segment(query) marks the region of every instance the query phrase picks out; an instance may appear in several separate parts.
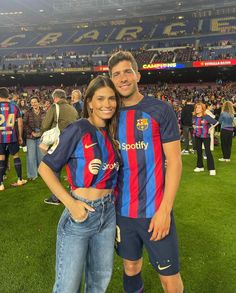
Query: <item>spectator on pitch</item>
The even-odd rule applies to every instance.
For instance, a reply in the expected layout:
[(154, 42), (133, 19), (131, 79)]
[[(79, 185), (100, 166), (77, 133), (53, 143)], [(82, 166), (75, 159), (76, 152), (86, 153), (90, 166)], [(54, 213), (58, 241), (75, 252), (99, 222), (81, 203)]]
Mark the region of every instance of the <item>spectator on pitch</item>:
[(9, 92), (7, 88), (2, 87), (0, 90), (0, 113), (1, 117), (0, 140), (0, 191), (4, 190), (3, 177), (6, 169), (6, 165), (5, 161), (6, 149), (13, 157), (15, 170), (18, 178), (16, 182), (11, 185), (14, 186), (22, 186), (28, 182), (22, 178), (22, 167), (21, 160), (19, 156), (19, 145), (23, 143), (22, 135), (23, 131), (23, 122), (22, 118), (21, 113), (18, 107), (14, 102), (9, 100)]
[(27, 150), (26, 158), (27, 164), (27, 174), (28, 180), (35, 180), (38, 176), (38, 167), (43, 157), (43, 155), (39, 147), (41, 134), (41, 127), (42, 121), (45, 116), (45, 112), (39, 107), (39, 102), (38, 97), (34, 96), (33, 96), (30, 101), (31, 109), (30, 109), (25, 113), (24, 118), (24, 128), (26, 133), (27, 139), (26, 138)]
[(25, 113), (28, 109), (28, 107), (26, 103), (26, 100), (25, 99), (21, 99), (19, 102), (19, 108), (22, 114), (22, 118), (23, 118)]
[(71, 103), (76, 110), (80, 119), (81, 115), (82, 116), (83, 103), (82, 100), (82, 95), (80, 90), (76, 89), (77, 90), (73, 90), (71, 94)]
[(194, 133), (196, 146), (197, 156), (197, 166), (194, 170), (194, 172), (200, 172), (204, 171), (203, 161), (203, 157), (202, 144), (204, 145), (206, 157), (207, 157), (207, 167), (209, 171), (209, 175), (213, 176), (217, 174), (216, 173), (214, 161), (211, 151), (210, 146), (210, 133), (212, 128), (216, 127), (218, 123), (217, 120), (213, 119), (213, 118), (206, 114), (206, 105), (200, 102), (199, 102), (195, 104), (194, 111), (193, 116), (194, 114), (193, 123)]
[[(212, 103), (209, 102), (205, 105), (207, 105), (206, 111), (206, 115), (210, 116), (211, 117), (216, 120), (216, 116), (214, 114), (214, 107)], [(215, 127), (213, 128), (211, 128), (210, 132), (209, 130), (210, 138), (210, 150), (213, 151), (214, 151), (214, 141)]]
[(192, 142), (193, 150), (195, 150), (195, 144), (193, 136), (193, 127), (192, 123), (194, 106), (192, 102), (192, 98), (190, 97), (188, 97), (186, 101), (186, 103), (182, 109), (181, 114), (181, 125), (183, 132), (184, 144), (184, 148), (181, 153), (184, 154), (189, 154), (189, 138), (191, 138)]
[[(59, 113), (58, 124), (60, 131), (61, 131), (70, 124), (78, 119), (78, 114), (74, 107), (69, 104), (66, 99), (66, 94), (64, 90), (60, 89), (55, 89), (52, 94), (53, 100), (54, 103), (49, 109), (46, 114), (45, 118), (43, 119), (41, 127), (41, 131), (42, 133), (46, 131), (55, 127), (57, 123), (56, 107), (54, 104), (56, 104), (60, 105), (59, 106)], [(52, 194), (49, 198), (44, 200), (44, 202), (48, 204), (59, 205), (60, 201), (58, 200), (54, 194)], [(59, 172), (55, 174), (58, 176), (56, 177), (60, 178), (60, 172)]]
[(13, 93), (11, 96), (11, 100), (17, 105), (19, 106), (20, 100), (19, 94), (17, 93)]
[[(131, 53), (121, 51), (112, 55), (109, 60), (109, 73), (118, 91), (123, 98), (124, 107), (120, 111), (118, 129), (118, 139), (121, 149), (122, 166), (118, 178), (117, 203), (117, 252), (123, 259), (124, 269), (123, 284), (125, 293), (144, 292), (144, 287), (141, 275), (143, 245), (147, 249), (151, 264), (158, 273), (165, 292), (183, 293), (184, 289), (179, 270), (178, 249), (176, 233), (172, 208), (180, 180), (182, 167), (179, 129), (174, 111), (169, 104), (149, 96), (143, 96), (138, 89), (138, 84), (140, 77), (137, 64)], [(169, 162), (165, 169), (165, 158)]]
[(234, 110), (233, 103), (229, 101), (225, 101), (222, 107), (222, 111), (219, 118), (219, 123), (221, 123), (221, 133), (220, 131), (221, 146), (223, 157), (219, 159), (219, 161), (226, 162), (230, 162), (232, 143), (232, 141), (234, 129), (234, 116), (235, 112)]
[[(80, 292), (83, 273), (85, 277), (85, 292), (92, 293), (105, 293), (112, 274), (116, 220), (113, 191), (116, 185), (119, 163), (118, 146), (115, 140), (118, 108), (120, 101), (119, 95), (110, 79), (105, 76), (99, 76), (90, 82), (85, 96), (84, 119), (80, 119), (68, 126), (60, 136), (59, 144), (50, 150), (39, 167), (39, 173), (52, 192), (56, 194), (61, 201), (66, 206), (58, 225), (57, 234), (56, 263), (56, 278), (53, 290), (54, 293), (65, 293)], [(71, 189), (70, 193), (64, 188), (55, 175), (65, 164)]]
[(51, 104), (50, 100), (46, 100), (44, 103), (42, 109), (43, 107), (44, 112), (47, 112), (51, 106)]
[[(220, 116), (222, 108), (221, 110), (221, 105), (218, 101), (215, 106), (213, 114), (215, 115), (215, 119), (218, 121)], [(221, 126), (222, 125), (218, 124), (215, 129), (215, 131), (216, 135), (220, 135), (220, 130)]]
[[(21, 112), (22, 116), (22, 119), (24, 119), (24, 116), (26, 112), (28, 109), (28, 107), (25, 99), (20, 99), (19, 102), (19, 108)], [(27, 151), (26, 142), (26, 138), (27, 140), (26, 135), (27, 137), (25, 130), (25, 128), (23, 128), (23, 132), (22, 137), (23, 139), (22, 148), (25, 153)]]

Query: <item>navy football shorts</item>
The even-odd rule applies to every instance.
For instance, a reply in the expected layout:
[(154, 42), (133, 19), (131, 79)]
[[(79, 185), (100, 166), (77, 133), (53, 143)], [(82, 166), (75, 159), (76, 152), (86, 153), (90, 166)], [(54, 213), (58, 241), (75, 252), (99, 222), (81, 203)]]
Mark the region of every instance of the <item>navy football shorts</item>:
[(14, 142), (12, 143), (0, 143), (0, 155), (5, 155), (8, 151), (11, 155), (15, 155), (18, 151), (19, 153), (19, 146), (18, 142)]
[(149, 233), (148, 230), (151, 219), (150, 218), (146, 219), (136, 219), (132, 218), (124, 217), (117, 215), (116, 248), (117, 254), (121, 257), (128, 260), (134, 261), (140, 259), (142, 256), (143, 250), (143, 246), (145, 247), (148, 253), (150, 262), (156, 271), (161, 275), (167, 276), (177, 274), (179, 271), (178, 246), (175, 226), (173, 214), (171, 214), (171, 223), (169, 235), (167, 235), (164, 239), (157, 241), (149, 241), (153, 232)]

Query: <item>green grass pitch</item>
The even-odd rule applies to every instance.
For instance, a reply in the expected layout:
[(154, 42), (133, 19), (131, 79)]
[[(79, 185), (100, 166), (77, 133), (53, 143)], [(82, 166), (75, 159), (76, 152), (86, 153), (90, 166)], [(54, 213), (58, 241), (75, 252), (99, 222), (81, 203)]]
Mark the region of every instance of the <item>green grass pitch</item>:
[[(229, 163), (217, 162), (221, 155), (220, 147), (216, 148), (213, 154), (215, 159), (217, 176), (209, 176), (207, 171), (197, 174), (193, 172), (196, 162), (196, 155), (183, 156), (183, 174), (179, 191), (175, 203), (175, 217), (179, 241), (181, 268), (181, 273), (188, 293), (236, 293), (236, 277), (235, 273), (236, 263), (236, 139), (233, 139), (232, 161)], [(42, 202), (50, 193), (40, 178), (33, 182), (29, 182), (25, 186), (16, 188), (10, 187), (10, 183), (16, 180), (13, 166), (5, 183), (6, 190), (0, 193), (0, 293), (47, 293), (51, 292), (54, 279), (56, 228), (63, 206), (48, 206)], [(143, 277), (145, 285), (145, 292), (157, 293), (162, 291), (157, 275), (149, 263), (146, 254), (144, 255)], [(122, 261), (115, 255), (113, 276), (107, 293), (122, 293)], [(22, 154), (23, 167), (25, 172), (25, 155)]]

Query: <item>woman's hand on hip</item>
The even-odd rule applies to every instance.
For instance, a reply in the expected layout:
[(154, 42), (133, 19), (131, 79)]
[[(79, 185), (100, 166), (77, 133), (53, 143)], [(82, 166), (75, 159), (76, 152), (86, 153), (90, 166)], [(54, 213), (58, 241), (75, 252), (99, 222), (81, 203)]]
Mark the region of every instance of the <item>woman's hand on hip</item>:
[(73, 204), (69, 209), (70, 214), (74, 221), (78, 222), (82, 222), (86, 220), (88, 216), (88, 211), (93, 212), (96, 210), (84, 202), (83, 202), (79, 200), (74, 200)]

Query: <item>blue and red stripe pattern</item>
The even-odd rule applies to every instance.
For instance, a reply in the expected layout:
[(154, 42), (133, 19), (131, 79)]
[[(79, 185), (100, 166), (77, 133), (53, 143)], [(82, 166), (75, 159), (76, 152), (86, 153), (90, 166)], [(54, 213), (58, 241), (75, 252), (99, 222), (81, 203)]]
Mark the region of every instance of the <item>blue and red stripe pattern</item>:
[(113, 189), (116, 185), (119, 166), (119, 160), (118, 155), (113, 146), (110, 138), (105, 128), (99, 130), (89, 123), (88, 119), (80, 119), (66, 128), (59, 137), (59, 143), (57, 147), (43, 158), (43, 161), (53, 170), (57, 172), (64, 166), (66, 165), (67, 176), (72, 190), (81, 187), (93, 187), (99, 189)]
[(162, 146), (163, 143), (167, 143), (172, 141), (179, 140), (179, 130), (175, 114), (171, 106), (164, 102), (155, 99), (151, 97), (144, 97), (137, 105), (129, 107), (125, 107), (121, 109), (119, 119), (118, 134), (118, 138), (122, 160), (122, 167), (119, 173), (118, 179), (117, 198), (117, 211), (119, 215), (132, 218), (151, 218), (159, 207), (163, 197), (165, 172), (165, 158)]
[(17, 129), (17, 125), (16, 123), (17, 119), (21, 117), (21, 113), (17, 105), (16, 106), (14, 102), (0, 102), (0, 143), (10, 143), (17, 142), (18, 140)]
[(193, 119), (193, 124), (194, 132), (193, 134), (197, 137), (205, 138), (209, 138), (210, 136), (209, 131), (209, 127), (210, 129), (211, 125), (215, 125), (217, 122), (218, 121), (208, 115), (199, 117), (195, 116)]

